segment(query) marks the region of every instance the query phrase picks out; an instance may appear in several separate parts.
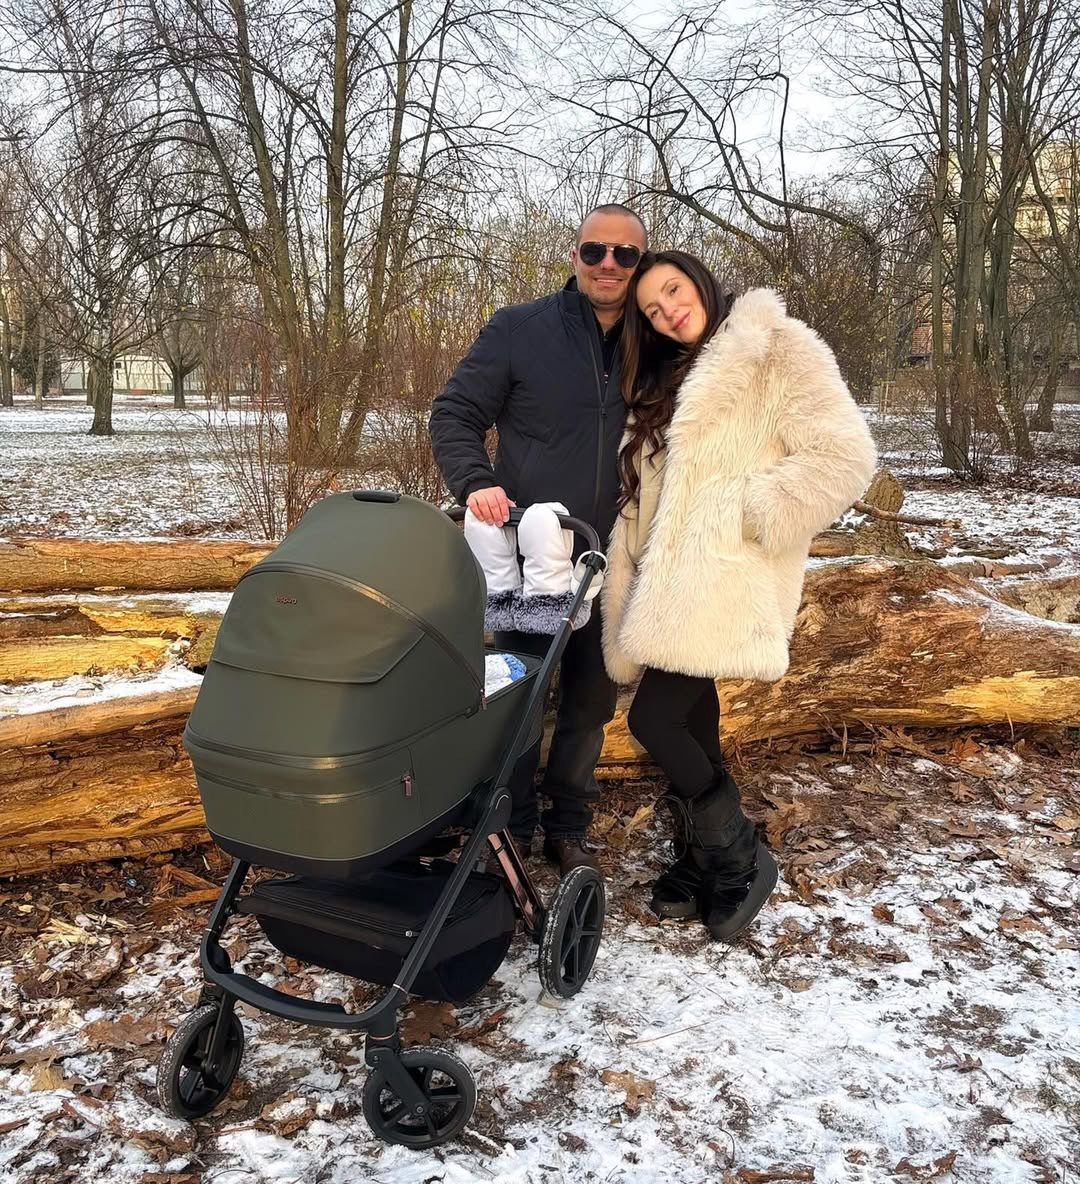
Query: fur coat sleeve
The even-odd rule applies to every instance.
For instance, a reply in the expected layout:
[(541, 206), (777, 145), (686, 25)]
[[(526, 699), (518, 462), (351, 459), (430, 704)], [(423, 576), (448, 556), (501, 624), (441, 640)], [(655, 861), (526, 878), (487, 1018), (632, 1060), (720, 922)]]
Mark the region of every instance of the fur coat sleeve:
[(803, 324), (790, 319), (780, 332), (767, 381), (783, 389), (784, 396), (778, 403), (777, 437), (786, 455), (774, 465), (749, 475), (744, 509), (749, 530), (769, 555), (778, 555), (801, 544), (835, 520), (866, 489), (875, 467), (875, 448), (865, 420), (849, 393), (831, 350), (814, 331)]

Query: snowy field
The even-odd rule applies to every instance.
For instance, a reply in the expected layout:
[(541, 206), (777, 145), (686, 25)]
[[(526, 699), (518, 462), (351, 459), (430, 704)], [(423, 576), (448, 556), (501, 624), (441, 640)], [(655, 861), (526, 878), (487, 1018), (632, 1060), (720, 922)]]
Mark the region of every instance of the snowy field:
[[(1080, 1184), (1080, 736), (1074, 733), (884, 733), (819, 751), (786, 741), (755, 751), (738, 777), (784, 873), (778, 892), (750, 935), (732, 948), (709, 944), (699, 926), (657, 925), (645, 905), (664, 853), (665, 830), (649, 808), (660, 787), (645, 781), (607, 784), (594, 827), (610, 896), (609, 925), (593, 978), (578, 998), (558, 1008), (541, 997), (533, 950), (520, 939), (494, 981), (466, 1006), (417, 1004), (406, 1025), (407, 1043), (444, 1045), (464, 1057), (479, 1081), (478, 1111), (461, 1141), (424, 1155), (375, 1143), (359, 1111), (363, 1055), (353, 1038), (244, 1013), (247, 1050), (235, 1088), (219, 1112), (193, 1126), (163, 1117), (153, 1095), (154, 1068), (165, 1037), (198, 996), (197, 944), (207, 905), (182, 902), (198, 883), (220, 883), (226, 865), (212, 847), (0, 883), (0, 1184), (435, 1184), (578, 1184), (955, 1181), (959, 1184)], [(252, 533), (245, 505), (228, 480), (204, 411), (120, 404), (114, 439), (88, 438), (89, 410), (70, 403), (0, 411), (0, 535), (244, 536)], [(1051, 565), (1049, 575), (1080, 571), (1080, 408), (1060, 408), (1056, 434), (1039, 439), (1037, 460), (1020, 473), (1003, 464), (992, 485), (971, 488), (940, 470), (895, 417), (870, 416), (884, 458), (909, 489), (905, 512), (961, 520), (961, 528), (912, 528), (908, 537), (929, 549)], [(281, 959), (250, 921), (235, 930), (233, 953), (248, 973), (306, 995), (361, 1007), (369, 997), (351, 981)], [(76, 703), (125, 689), (117, 679), (82, 677), (0, 690), (0, 714)], [(198, 676), (175, 664), (135, 681), (142, 689), (195, 684)], [(555, 885), (551, 870), (536, 856), (530, 863), (546, 893)]]

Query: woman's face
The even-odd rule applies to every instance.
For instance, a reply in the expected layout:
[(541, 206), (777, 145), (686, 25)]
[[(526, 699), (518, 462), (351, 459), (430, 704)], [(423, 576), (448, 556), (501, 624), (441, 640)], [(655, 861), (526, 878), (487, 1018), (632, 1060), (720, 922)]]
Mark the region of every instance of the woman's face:
[(706, 327), (706, 310), (696, 287), (687, 275), (672, 264), (664, 262), (655, 265), (643, 274), (638, 281), (636, 297), (638, 307), (655, 331), (684, 345), (692, 345), (698, 341)]

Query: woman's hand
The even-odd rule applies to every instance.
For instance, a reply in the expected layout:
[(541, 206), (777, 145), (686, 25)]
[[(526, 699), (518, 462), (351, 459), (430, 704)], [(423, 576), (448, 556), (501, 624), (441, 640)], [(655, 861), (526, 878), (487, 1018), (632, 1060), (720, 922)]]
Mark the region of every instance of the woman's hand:
[(496, 486), (474, 491), (467, 499), (467, 506), (479, 521), (492, 525), (501, 526), (508, 521), (511, 507), (515, 506), (514, 502), (508, 499), (504, 489)]

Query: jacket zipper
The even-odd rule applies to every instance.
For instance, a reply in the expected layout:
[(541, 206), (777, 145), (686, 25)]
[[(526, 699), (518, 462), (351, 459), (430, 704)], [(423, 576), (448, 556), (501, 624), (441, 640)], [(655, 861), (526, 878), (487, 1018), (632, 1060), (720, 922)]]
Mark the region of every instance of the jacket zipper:
[(596, 472), (592, 518), (593, 526), (598, 522), (599, 501), (601, 489), (606, 413), (605, 398), (606, 394), (602, 381), (600, 367), (597, 363), (595, 351), (595, 342), (590, 342), (590, 348), (598, 396), (599, 406)]

